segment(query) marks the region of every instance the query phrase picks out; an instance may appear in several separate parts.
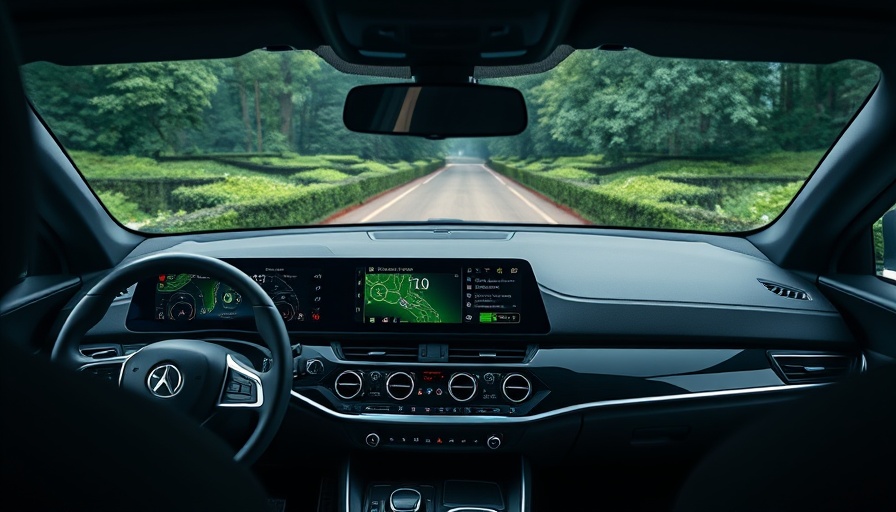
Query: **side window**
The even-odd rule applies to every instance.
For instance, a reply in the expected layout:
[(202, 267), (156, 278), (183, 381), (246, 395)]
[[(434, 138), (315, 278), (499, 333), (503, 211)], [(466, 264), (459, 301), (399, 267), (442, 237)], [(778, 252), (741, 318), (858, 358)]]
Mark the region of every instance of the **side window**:
[(877, 275), (896, 281), (896, 205), (894, 205), (886, 214), (873, 225), (873, 233)]

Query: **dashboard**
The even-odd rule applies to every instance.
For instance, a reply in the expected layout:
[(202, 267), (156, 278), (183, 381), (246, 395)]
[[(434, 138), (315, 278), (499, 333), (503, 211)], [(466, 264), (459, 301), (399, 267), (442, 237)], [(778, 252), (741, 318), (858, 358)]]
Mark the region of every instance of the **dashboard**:
[[(791, 399), (810, 389), (862, 370), (865, 361), (843, 319), (812, 283), (775, 266), (744, 239), (707, 235), (673, 235), (658, 239), (627, 232), (414, 228), (345, 228), (250, 236), (215, 234), (149, 239), (129, 257), (159, 252), (189, 252), (225, 259), (253, 278), (272, 298), (299, 350), (294, 354), (293, 411), (297, 418), (294, 435), (312, 431), (344, 450), (453, 451), (498, 451), (547, 458), (640, 446), (692, 445), (709, 442), (748, 418), (753, 408)], [(115, 301), (104, 319), (87, 334), (82, 351), (122, 357), (156, 340), (186, 335), (239, 346), (259, 370), (268, 354), (258, 342), (252, 318), (238, 291), (225, 283), (172, 269), (164, 275), (148, 276)], [(105, 363), (100, 357), (89, 370), (101, 374)]]

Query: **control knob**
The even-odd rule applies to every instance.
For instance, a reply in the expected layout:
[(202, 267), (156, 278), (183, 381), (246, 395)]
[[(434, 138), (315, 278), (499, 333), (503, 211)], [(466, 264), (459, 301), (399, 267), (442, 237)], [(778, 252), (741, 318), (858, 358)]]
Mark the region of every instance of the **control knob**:
[(373, 448), (377, 447), (380, 442), (380, 437), (375, 433), (369, 433), (365, 439), (365, 443), (369, 446)]
[(486, 444), (490, 449), (495, 450), (501, 446), (502, 442), (501, 438), (495, 435), (492, 435), (487, 439)]
[(324, 370), (324, 366), (322, 362), (318, 359), (311, 359), (306, 362), (306, 369), (305, 367), (307, 373), (313, 375), (317, 375), (321, 374)]

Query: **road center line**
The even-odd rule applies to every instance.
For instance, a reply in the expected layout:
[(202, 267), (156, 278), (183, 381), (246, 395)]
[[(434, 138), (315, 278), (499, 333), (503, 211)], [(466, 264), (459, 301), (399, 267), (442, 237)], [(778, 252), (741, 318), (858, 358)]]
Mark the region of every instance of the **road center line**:
[(480, 165), (511, 192), (540, 216), (549, 224), (557, 224), (559, 223), (526, 198), (498, 176), (496, 172), (488, 168), (487, 166), (480, 164)]
[(452, 164), (449, 164), (438, 171), (426, 180), (410, 188), (384, 205), (380, 207), (360, 220), (359, 223), (366, 223), (402, 199), (410, 193), (422, 185), (428, 183), (440, 174)]

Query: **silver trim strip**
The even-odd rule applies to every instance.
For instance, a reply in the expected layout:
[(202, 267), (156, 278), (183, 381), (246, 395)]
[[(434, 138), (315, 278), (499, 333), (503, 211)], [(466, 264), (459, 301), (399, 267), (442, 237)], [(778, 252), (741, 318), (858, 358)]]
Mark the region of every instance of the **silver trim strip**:
[(82, 371), (87, 368), (95, 366), (112, 364), (121, 363), (123, 364), (132, 354), (121, 356), (116, 356), (104, 359), (98, 360), (94, 362), (86, 363), (79, 367), (78, 366), (78, 371)]
[(346, 467), (345, 490), (345, 512), (350, 512), (350, 475), (351, 471), (350, 462), (349, 458), (346, 462)]
[(521, 512), (526, 512), (526, 501), (527, 503), (526, 494), (526, 464), (525, 460), (521, 457), (520, 461), (521, 465)]
[(226, 354), (226, 362), (227, 368), (255, 382), (257, 389), (257, 398), (255, 402), (251, 403), (221, 403), (226, 388), (227, 380), (227, 376), (225, 376), (218, 402), (218, 407), (235, 407), (256, 408), (262, 406), (264, 402), (263, 386), (260, 378), (252, 371), (244, 367), (232, 358), (230, 354)]
[(450, 509), (446, 512), (498, 512), (494, 509), (487, 508), (473, 507), (464, 506)]
[(291, 394), (303, 402), (331, 416), (345, 420), (375, 423), (438, 424), (463, 424), (467, 425), (528, 423), (575, 412), (591, 409), (607, 407), (648, 403), (658, 403), (693, 399), (743, 395), (796, 390), (829, 385), (831, 383), (811, 383), (715, 391), (614, 400), (584, 403), (566, 407), (530, 416), (520, 417), (488, 416), (426, 416), (391, 414), (345, 414), (334, 411), (292, 390)]

